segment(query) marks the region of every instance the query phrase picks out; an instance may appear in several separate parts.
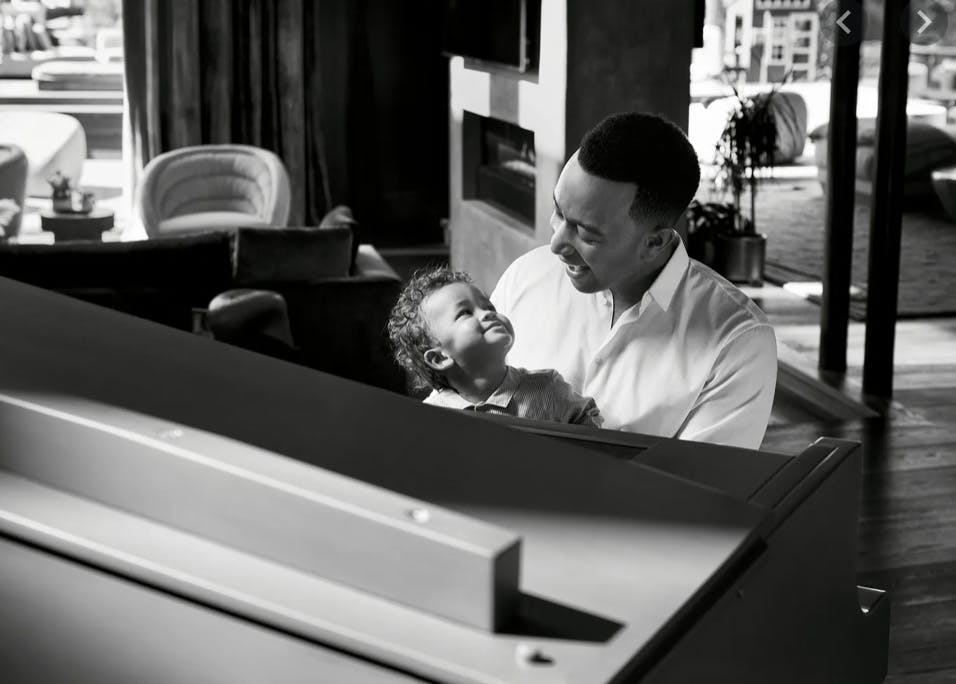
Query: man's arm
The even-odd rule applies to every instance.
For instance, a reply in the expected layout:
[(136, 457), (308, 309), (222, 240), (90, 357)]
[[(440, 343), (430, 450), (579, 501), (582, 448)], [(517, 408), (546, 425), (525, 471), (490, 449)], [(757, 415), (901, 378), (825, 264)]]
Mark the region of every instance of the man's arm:
[(681, 439), (700, 441), (757, 449), (761, 444), (769, 419), (773, 402), (777, 373), (776, 341), (772, 326), (762, 325), (741, 333), (725, 345), (718, 355), (708, 379), (683, 424), (675, 436)]

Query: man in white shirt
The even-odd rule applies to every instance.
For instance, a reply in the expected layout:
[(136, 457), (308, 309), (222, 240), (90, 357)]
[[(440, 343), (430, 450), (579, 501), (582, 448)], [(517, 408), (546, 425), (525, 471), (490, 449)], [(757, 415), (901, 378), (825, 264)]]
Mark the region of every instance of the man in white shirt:
[(507, 268), (491, 296), (492, 303), (513, 322), (516, 342), (508, 357), (509, 364), (530, 369), (555, 368), (577, 392), (595, 399), (608, 428), (758, 449), (765, 432), (773, 401), (777, 365), (775, 335), (764, 314), (738, 289), (705, 266), (690, 259), (674, 227), (697, 189), (700, 171), (695, 152), (680, 129), (659, 117), (636, 113), (611, 115), (590, 131), (565, 166), (555, 187), (551, 242), (520, 257)]

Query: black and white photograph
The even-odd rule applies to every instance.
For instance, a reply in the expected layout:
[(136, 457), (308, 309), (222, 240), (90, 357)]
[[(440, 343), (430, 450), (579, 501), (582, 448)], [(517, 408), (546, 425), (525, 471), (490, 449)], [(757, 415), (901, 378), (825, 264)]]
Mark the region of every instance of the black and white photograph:
[(697, 684), (933, 684), (956, 681), (956, 0), (0, 0), (0, 682), (7, 684)]

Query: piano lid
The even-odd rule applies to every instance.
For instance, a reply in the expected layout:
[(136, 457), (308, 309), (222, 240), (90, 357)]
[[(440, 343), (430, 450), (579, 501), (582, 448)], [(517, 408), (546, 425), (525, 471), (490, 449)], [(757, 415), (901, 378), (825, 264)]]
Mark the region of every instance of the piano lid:
[[(13, 397), (50, 397), (51, 403), (66, 402), (81, 414), (84, 406), (115, 407), (115, 414), (213, 436), (219, 435), (470, 516), (521, 538), (519, 619), (495, 632), (395, 603), (317, 575), (300, 578), (301, 604), (310, 606), (298, 623), (276, 617), (279, 626), (424, 676), (453, 681), (511, 682), (604, 681), (650, 657), (676, 626), (761, 547), (759, 533), (766, 511), (719, 492), (633, 463), (418, 402), (388, 392), (281, 362), (5, 279), (0, 283), (0, 393)], [(201, 534), (136, 518), (59, 488), (5, 472), (7, 486), (43, 489), (21, 499), (26, 507), (44, 499), (86, 511), (88, 519), (152, 525), (158, 554), (169, 542), (165, 535), (190, 535), (195, 544), (209, 543)], [(325, 604), (315, 599), (322, 584), (338, 598)], [(327, 624), (322, 633), (310, 632), (307, 622), (318, 619)], [(224, 564), (243, 549), (220, 548)], [(292, 569), (278, 563), (268, 571), (288, 574)], [(540, 650), (542, 659), (527, 659), (528, 648)]]

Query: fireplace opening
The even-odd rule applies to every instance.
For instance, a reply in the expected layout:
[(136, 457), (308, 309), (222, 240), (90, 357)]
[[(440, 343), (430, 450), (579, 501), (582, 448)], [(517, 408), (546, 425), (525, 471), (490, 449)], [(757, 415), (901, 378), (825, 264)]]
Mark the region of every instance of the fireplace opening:
[(533, 230), (535, 222), (535, 162), (534, 133), (504, 121), (465, 111), (463, 123), (463, 198), (482, 200), (512, 215)]

